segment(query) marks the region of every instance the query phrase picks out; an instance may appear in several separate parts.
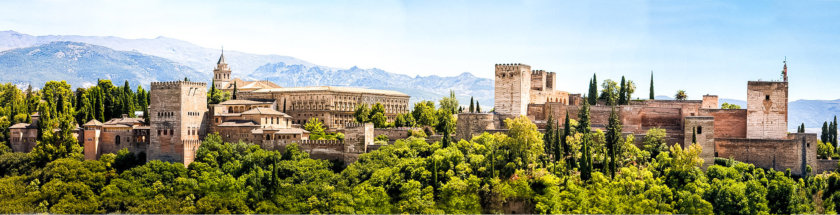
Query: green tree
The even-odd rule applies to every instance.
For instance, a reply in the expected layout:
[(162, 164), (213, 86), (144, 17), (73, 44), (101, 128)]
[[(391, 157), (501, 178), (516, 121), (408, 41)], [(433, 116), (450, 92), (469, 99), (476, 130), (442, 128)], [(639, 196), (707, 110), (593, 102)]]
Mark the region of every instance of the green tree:
[(440, 106), (440, 108), (448, 111), (451, 113), (457, 113), (457, 112), (459, 105), (458, 101), (455, 96), (454, 91), (450, 90), (450, 95), (447, 97), (442, 98), (439, 102)]
[(456, 120), (453, 115), (449, 111), (445, 109), (440, 109), (442, 110), (438, 110), (438, 116), (439, 118), (437, 127), (437, 131), (442, 133), (443, 137), (442, 138), (442, 147), (448, 147), (452, 141), (451, 136), (454, 132), (456, 127)]
[(678, 90), (676, 94), (675, 95), (675, 99), (678, 100), (685, 100), (687, 99), (687, 95), (685, 91), (686, 90)]
[(653, 72), (651, 71), (650, 85), (649, 94), (649, 98), (650, 100), (654, 100), (655, 99), (654, 92), (654, 85), (653, 76)]
[(597, 103), (597, 97), (598, 93), (597, 84), (598, 83), (597, 80), (596, 74), (593, 74), (593, 78), (590, 80), (590, 84), (588, 92), (589, 97), (587, 97), (590, 105), (596, 105)]
[(665, 129), (657, 128), (650, 128), (644, 138), (643, 143), (645, 150), (650, 153), (651, 157), (655, 158), (660, 152), (667, 150), (667, 146), (665, 141), (666, 133)]
[(603, 80), (601, 93), (598, 99), (603, 99), (606, 101), (607, 105), (614, 105), (618, 104), (619, 100), (619, 88), (617, 83), (616, 82), (609, 79)]
[(624, 76), (623, 75), (620, 83), (619, 94), (618, 105), (623, 105), (627, 103), (629, 99), (627, 96), (626, 81)]
[(481, 109), (480, 105), (478, 101), (476, 101), (475, 110), (476, 113), (481, 113)]
[(429, 101), (422, 101), (414, 104), (414, 108), (412, 114), (418, 125), (423, 126), (427, 126), (434, 127), (437, 125), (438, 121), (437, 115), (435, 109), (434, 103)]
[(580, 110), (579, 123), (577, 128), (578, 132), (582, 134), (581, 147), (580, 170), (580, 176), (582, 180), (587, 181), (591, 178), (592, 168), (592, 152), (590, 147), (591, 143), (591, 129), (589, 104), (585, 103)]
[(822, 126), (820, 138), (822, 142), (826, 143), (829, 142), (829, 128), (827, 120), (826, 122), (824, 122), (823, 126)]
[(365, 123), (370, 122), (369, 115), (370, 117), (370, 110), (366, 104), (359, 104), (356, 108), (353, 115), (357, 123)]
[(317, 118), (315, 117), (311, 117), (306, 122), (303, 129), (310, 132), (309, 139), (314, 140), (319, 140), (324, 139), (325, 135), (325, 133), (322, 122)]
[(469, 111), (470, 113), (474, 113), (475, 112), (474, 101), (473, 97), (471, 95), (470, 102)]
[(741, 109), (741, 107), (740, 106), (735, 104), (731, 104), (724, 102), (725, 103), (721, 104), (721, 109)]
[(570, 119), (569, 114), (567, 109), (565, 118), (563, 134), (560, 141), (562, 145), (562, 147), (564, 151), (564, 156), (568, 165), (568, 169), (573, 169), (571, 168), (576, 167), (576, 160), (572, 153), (570, 146), (568, 143), (568, 138), (572, 133)]
[(234, 82), (234, 87), (232, 95), (231, 94), (232, 99), (235, 99), (233, 100), (237, 99), (237, 92), (238, 94), (237, 84), (238, 83)]
[(622, 125), (615, 107), (613, 107), (610, 115), (608, 124), (607, 128), (606, 143), (610, 161), (609, 162), (609, 169), (610, 177), (613, 178), (615, 177), (615, 173), (617, 169), (616, 161), (617, 157), (617, 148), (621, 139)]

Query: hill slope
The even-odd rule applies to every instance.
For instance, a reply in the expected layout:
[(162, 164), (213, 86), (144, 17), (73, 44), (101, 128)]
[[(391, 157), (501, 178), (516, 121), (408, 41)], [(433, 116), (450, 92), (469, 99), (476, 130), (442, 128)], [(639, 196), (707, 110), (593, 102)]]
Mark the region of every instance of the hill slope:
[(53, 42), (37, 46), (10, 50), (0, 53), (0, 81), (22, 84), (31, 83), (36, 86), (40, 86), (47, 81), (54, 80), (65, 80), (74, 87), (94, 85), (97, 79), (110, 79), (117, 83), (127, 80), (135, 84), (140, 83), (145, 85), (152, 81), (178, 80), (188, 77), (192, 79), (198, 79), (206, 77), (193, 69), (163, 58), (142, 54), (137, 52), (119, 51), (100, 46), (76, 42)]

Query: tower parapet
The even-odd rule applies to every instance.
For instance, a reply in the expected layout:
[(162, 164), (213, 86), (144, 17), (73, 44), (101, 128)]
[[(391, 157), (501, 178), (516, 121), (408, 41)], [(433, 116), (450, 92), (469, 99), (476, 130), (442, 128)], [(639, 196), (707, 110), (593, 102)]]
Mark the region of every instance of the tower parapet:
[(170, 82), (151, 82), (149, 113), (150, 135), (149, 160), (161, 160), (171, 162), (179, 162), (189, 165), (193, 160), (196, 152), (201, 143), (200, 140), (207, 134), (208, 121), (207, 112), (208, 112), (206, 96), (207, 90), (207, 84), (201, 82), (174, 81)]
[(527, 107), (530, 98), (531, 82), (531, 67), (524, 64), (517, 63), (513, 64), (495, 64), (495, 109), (497, 113), (515, 115), (523, 115), (527, 113)]

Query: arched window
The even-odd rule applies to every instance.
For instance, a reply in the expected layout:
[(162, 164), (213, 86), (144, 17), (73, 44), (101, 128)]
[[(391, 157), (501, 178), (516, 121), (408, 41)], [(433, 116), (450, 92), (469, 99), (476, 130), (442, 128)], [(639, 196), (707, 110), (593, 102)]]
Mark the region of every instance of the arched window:
[(120, 143), (121, 139), (119, 135), (118, 134), (115, 138), (115, 144), (119, 146), (121, 142)]

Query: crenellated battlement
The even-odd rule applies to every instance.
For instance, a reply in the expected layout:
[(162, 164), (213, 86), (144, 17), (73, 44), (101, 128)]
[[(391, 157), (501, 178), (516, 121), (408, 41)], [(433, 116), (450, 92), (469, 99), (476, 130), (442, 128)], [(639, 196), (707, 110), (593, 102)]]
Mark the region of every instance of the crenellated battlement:
[(544, 71), (546, 70), (532, 70), (531, 73), (533, 75), (541, 75), (547, 72)]
[(168, 81), (166, 82), (151, 82), (151, 85), (150, 83), (152, 89), (164, 89), (178, 87), (183, 86), (202, 87), (206, 88), (208, 83), (202, 82), (178, 81)]
[(530, 70), (530, 66), (525, 64), (517, 63), (513, 63), (509, 64), (495, 64), (495, 67), (497, 71), (502, 70), (514, 70), (518, 68), (525, 67), (527, 67), (529, 71)]

